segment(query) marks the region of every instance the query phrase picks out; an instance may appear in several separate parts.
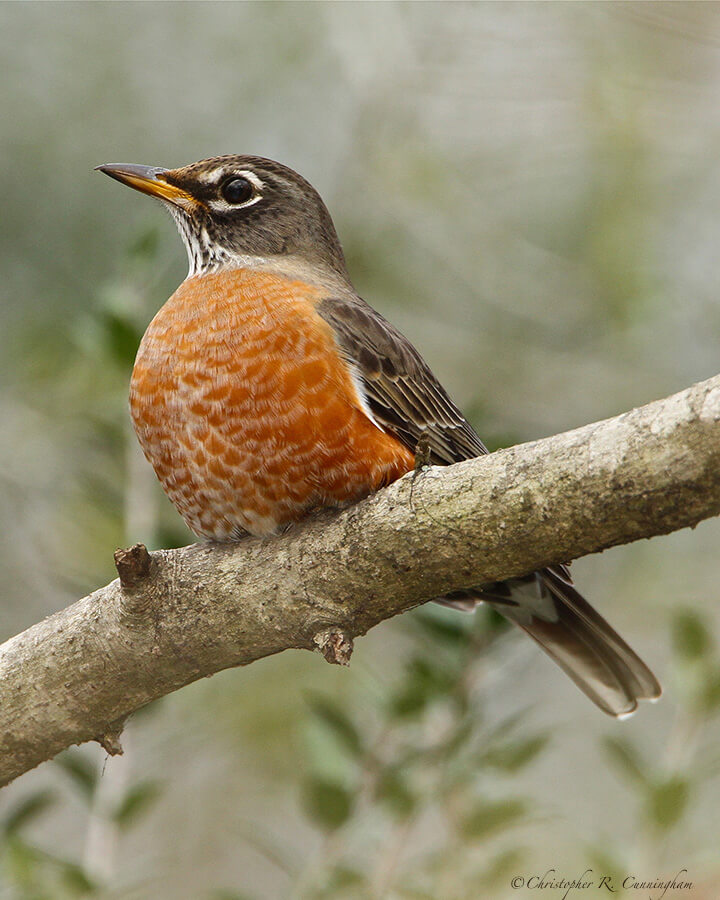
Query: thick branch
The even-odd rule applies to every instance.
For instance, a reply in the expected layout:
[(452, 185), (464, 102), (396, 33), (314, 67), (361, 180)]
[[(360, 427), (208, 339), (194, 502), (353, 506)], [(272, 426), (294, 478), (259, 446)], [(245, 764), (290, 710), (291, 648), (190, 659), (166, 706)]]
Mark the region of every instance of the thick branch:
[(149, 560), (137, 549), (118, 558), (124, 586), (117, 580), (6, 642), (0, 649), (0, 785), (74, 743), (95, 739), (117, 753), (120, 722), (141, 706), (203, 676), (290, 648), (320, 649), (331, 662), (348, 662), (353, 639), (380, 621), (449, 590), (513, 576), (620, 544), (690, 526), (720, 512), (720, 375), (676, 395), (606, 421), (449, 467), (416, 472), (344, 512), (324, 512), (274, 539), (247, 539), (232, 545), (197, 544), (179, 550), (154, 552)]

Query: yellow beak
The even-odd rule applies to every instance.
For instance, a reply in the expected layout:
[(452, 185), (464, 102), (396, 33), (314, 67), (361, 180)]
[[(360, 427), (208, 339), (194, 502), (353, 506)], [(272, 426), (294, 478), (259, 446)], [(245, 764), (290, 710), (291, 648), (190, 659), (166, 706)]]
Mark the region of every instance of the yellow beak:
[(184, 209), (190, 209), (197, 206), (197, 201), (186, 191), (168, 182), (164, 176), (169, 170), (159, 167), (125, 164), (106, 164), (95, 167), (97, 171), (101, 171), (118, 181), (141, 192), (157, 198), (171, 202)]

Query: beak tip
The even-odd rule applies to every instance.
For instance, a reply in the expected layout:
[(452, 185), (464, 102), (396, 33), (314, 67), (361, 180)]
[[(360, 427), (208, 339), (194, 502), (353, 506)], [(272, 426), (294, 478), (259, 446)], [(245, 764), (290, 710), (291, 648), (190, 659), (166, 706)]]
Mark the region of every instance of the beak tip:
[(110, 164), (102, 164), (94, 167), (94, 171), (101, 171), (106, 174), (120, 174), (151, 179), (166, 172), (167, 168), (156, 166), (152, 166), (118, 163), (112, 163)]

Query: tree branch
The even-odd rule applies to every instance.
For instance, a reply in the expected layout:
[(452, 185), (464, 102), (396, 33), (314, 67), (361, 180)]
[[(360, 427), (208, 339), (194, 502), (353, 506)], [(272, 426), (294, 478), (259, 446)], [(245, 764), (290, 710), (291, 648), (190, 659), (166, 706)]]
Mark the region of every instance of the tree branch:
[(179, 550), (146, 553), (135, 547), (118, 555), (120, 578), (11, 639), (0, 648), (0, 785), (75, 743), (96, 739), (110, 752), (118, 752), (122, 720), (139, 707), (201, 677), (290, 648), (319, 649), (329, 661), (348, 664), (353, 639), (381, 621), (446, 591), (511, 577), (623, 543), (680, 529), (720, 513), (720, 379), (719, 375), (671, 397), (596, 424), (446, 468), (435, 467), (414, 472), (359, 504), (340, 512), (323, 511), (275, 539), (246, 539), (231, 545), (196, 544)]

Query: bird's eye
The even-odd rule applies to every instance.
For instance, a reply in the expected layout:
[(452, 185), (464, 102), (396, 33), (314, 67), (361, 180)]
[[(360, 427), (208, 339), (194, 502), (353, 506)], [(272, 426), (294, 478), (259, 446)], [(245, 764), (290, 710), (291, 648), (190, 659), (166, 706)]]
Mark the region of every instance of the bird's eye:
[(250, 181), (242, 177), (234, 177), (225, 182), (222, 186), (221, 191), (223, 198), (229, 203), (235, 205), (243, 203), (251, 199), (254, 188)]

